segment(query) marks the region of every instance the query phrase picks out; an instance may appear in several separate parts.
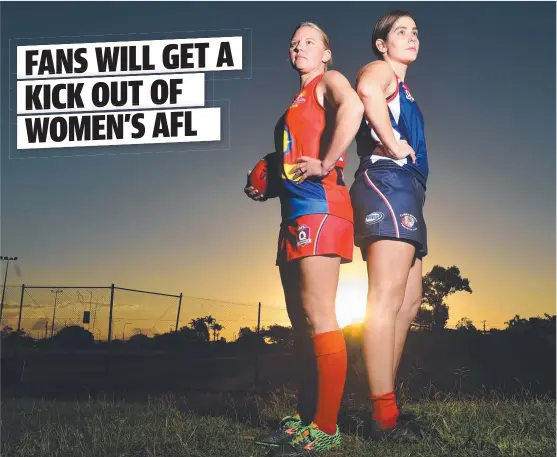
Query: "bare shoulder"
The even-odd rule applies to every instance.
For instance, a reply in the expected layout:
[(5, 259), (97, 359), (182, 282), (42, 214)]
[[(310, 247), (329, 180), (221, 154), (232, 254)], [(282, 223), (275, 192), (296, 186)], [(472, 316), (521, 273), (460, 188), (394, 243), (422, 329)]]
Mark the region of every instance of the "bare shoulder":
[(338, 105), (347, 95), (354, 91), (354, 90), (347, 78), (341, 73), (335, 70), (327, 70), (324, 74), (321, 80), (316, 87), (316, 92), (317, 98), (321, 106), (325, 107), (325, 98), (334, 105)]
[(376, 60), (365, 65), (360, 71), (357, 76), (356, 83), (356, 87), (360, 92), (366, 85), (373, 84), (379, 84), (384, 91), (390, 90), (396, 83), (394, 72), (390, 65), (386, 62), (382, 60)]
[(357, 81), (363, 78), (374, 77), (378, 77), (383, 79), (388, 78), (394, 78), (394, 73), (390, 65), (386, 62), (382, 60), (376, 60), (369, 63), (362, 67), (357, 76)]
[(343, 74), (338, 71), (334, 70), (329, 70), (325, 72), (321, 82), (322, 85), (328, 87), (337, 87), (341, 86), (350, 85), (349, 81)]

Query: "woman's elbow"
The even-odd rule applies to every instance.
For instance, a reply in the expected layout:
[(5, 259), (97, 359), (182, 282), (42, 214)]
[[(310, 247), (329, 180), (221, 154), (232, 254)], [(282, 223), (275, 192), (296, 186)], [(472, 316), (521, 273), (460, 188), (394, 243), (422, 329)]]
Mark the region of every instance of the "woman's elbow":
[(354, 101), (354, 110), (358, 117), (359, 117), (363, 116), (365, 109), (364, 105), (360, 97), (356, 96), (355, 100)]

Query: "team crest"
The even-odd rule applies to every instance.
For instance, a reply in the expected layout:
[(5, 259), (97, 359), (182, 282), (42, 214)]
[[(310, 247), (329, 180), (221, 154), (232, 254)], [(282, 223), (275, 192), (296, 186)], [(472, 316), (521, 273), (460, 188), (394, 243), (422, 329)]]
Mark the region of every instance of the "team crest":
[(417, 230), (417, 219), (413, 215), (406, 213), (400, 215), (401, 219), (401, 225), (405, 228), (409, 230), (413, 231)]
[(302, 225), (297, 228), (297, 246), (304, 246), (311, 242), (310, 233), (310, 227), (306, 225)]

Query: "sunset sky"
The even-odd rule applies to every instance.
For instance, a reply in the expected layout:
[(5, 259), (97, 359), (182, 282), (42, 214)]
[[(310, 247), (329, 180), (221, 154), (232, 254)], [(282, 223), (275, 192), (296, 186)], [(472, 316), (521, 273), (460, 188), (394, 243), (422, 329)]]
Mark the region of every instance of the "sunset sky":
[[(426, 273), (433, 265), (458, 266), (473, 288), (473, 294), (460, 293), (450, 298), (450, 326), (466, 315), (478, 326), (500, 327), (517, 313), (524, 317), (555, 313), (555, 173), (556, 167), (555, 96), (555, 3), (443, 3), (311, 3), (79, 3), (2, 3), (1, 8), (1, 255), (18, 256), (19, 277), (10, 265), (8, 285), (116, 286), (247, 304), (262, 302), (284, 319), (284, 302), (277, 268), (274, 264), (280, 215), (278, 200), (256, 204), (242, 193), (247, 169), (273, 148), (273, 127), (298, 90), (298, 78), (287, 62), (290, 33), (299, 22), (309, 20), (323, 26), (331, 41), (335, 67), (353, 82), (360, 67), (372, 59), (370, 41), (373, 24), (381, 15), (394, 8), (410, 9), (417, 19), (421, 42), (419, 59), (409, 70), (406, 81), (425, 117), (430, 169), (425, 211), (431, 252), (424, 262)], [(13, 38), (33, 38), (25, 45), (160, 38), (153, 33), (223, 29), (251, 29), (252, 42), (251, 77), (214, 82), (214, 98), (230, 102), (230, 150), (194, 152), (180, 145), (162, 145), (134, 148), (96, 147), (94, 156), (21, 159), (26, 153), (9, 148), (9, 126), (15, 136), (15, 45), (23, 43)], [(357, 251), (352, 264), (342, 267), (337, 306), (343, 321), (363, 312), (367, 284), (365, 264)], [(352, 185), (357, 159), (354, 143), (348, 151), (347, 183)], [(191, 308), (183, 310), (185, 320), (196, 316)], [(206, 313), (228, 306), (218, 302)], [(58, 150), (62, 154), (78, 154), (80, 150)], [(39, 150), (27, 156), (53, 155)]]

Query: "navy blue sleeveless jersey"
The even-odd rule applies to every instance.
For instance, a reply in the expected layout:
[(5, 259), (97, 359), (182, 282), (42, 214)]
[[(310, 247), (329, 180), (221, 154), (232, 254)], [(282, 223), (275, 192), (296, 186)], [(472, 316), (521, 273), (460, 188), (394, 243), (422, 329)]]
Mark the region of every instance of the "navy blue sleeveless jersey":
[(373, 153), (382, 146), (378, 137), (364, 115), (359, 131), (356, 136), (357, 152), (360, 159), (360, 165), (356, 173), (356, 177), (367, 169), (381, 169), (401, 167), (414, 175), (425, 189), (429, 172), (427, 150), (424, 129), (424, 118), (407, 85), (395, 74), (397, 85), (396, 91), (387, 100), (392, 129), (396, 139), (406, 140), (416, 153), (417, 162), (413, 164), (410, 157), (399, 160), (384, 157)]

